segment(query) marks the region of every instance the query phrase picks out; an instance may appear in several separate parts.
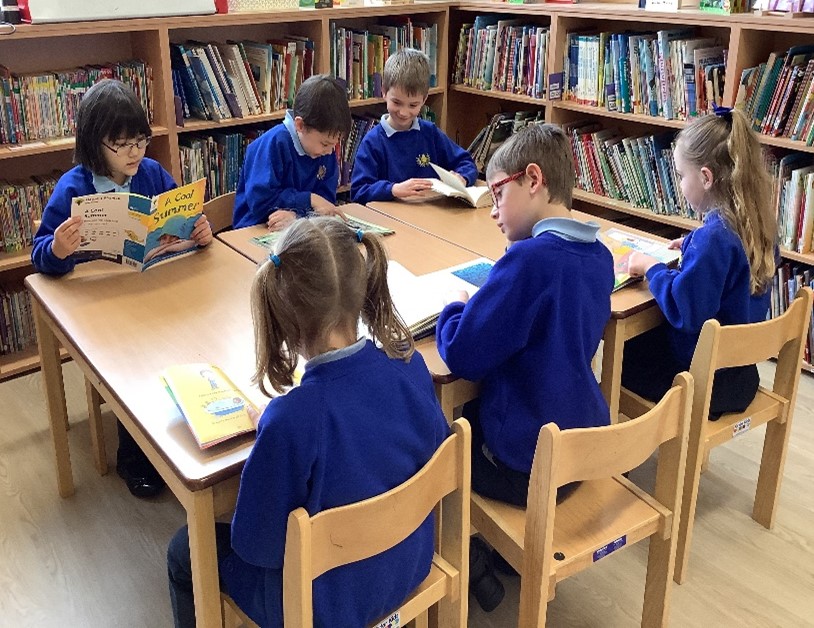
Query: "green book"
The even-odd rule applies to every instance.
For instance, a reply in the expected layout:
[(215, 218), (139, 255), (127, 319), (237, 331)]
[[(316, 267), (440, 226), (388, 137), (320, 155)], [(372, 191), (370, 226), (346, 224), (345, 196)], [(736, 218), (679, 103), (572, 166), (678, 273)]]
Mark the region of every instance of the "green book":
[[(369, 233), (374, 233), (383, 236), (394, 234), (394, 230), (364, 220), (347, 214), (347, 220), (346, 224), (353, 232), (360, 229), (364, 232)], [(281, 231), (274, 231), (263, 235), (251, 238), (252, 243), (267, 249), (273, 248), (283, 232)]]

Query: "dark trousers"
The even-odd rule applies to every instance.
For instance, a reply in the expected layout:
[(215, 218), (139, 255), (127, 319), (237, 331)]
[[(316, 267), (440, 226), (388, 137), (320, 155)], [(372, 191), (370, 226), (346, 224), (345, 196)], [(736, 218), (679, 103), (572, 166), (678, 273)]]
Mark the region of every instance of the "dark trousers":
[[(676, 374), (689, 369), (674, 358), (667, 333), (668, 328), (665, 324), (627, 341), (624, 348), (622, 379), (622, 385), (626, 388), (648, 400), (656, 402), (668, 391)], [(759, 374), (755, 365), (742, 366), (718, 370), (715, 375), (709, 413), (709, 419), (716, 420), (723, 413), (744, 411), (755, 397), (759, 383)]]
[(118, 436), (119, 442), (117, 452), (117, 461), (128, 461), (139, 457), (144, 458), (146, 463), (146, 457), (130, 434), (125, 428), (121, 422), (117, 421)]
[[(189, 543), (188, 528), (184, 525), (174, 536), (169, 544), (167, 554), (167, 564), (170, 596), (174, 619), (175, 628), (195, 628), (196, 624)], [(231, 553), (231, 525), (227, 523), (216, 523), (216, 544), (218, 563)]]

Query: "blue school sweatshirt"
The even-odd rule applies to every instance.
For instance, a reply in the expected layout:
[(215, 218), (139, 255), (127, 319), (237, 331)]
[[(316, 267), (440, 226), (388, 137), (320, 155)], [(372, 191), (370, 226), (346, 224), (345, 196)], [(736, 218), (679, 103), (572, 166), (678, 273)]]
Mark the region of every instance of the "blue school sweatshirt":
[(682, 368), (688, 369), (703, 325), (706, 320), (714, 318), (724, 325), (745, 324), (766, 320), (771, 296), (770, 289), (759, 295), (752, 295), (750, 285), (750, 268), (740, 237), (727, 224), (716, 210), (706, 214), (703, 225), (686, 236), (683, 242), (681, 264), (679, 270), (673, 270), (662, 264), (653, 265), (646, 273), (650, 288), (670, 327), (668, 331), (672, 349)]
[(480, 420), (488, 449), (504, 464), (519, 472), (530, 473), (539, 431), (544, 424), (554, 422), (562, 429), (608, 425), (609, 410), (591, 368), (591, 362), (610, 316), (610, 296), (614, 283), (613, 261), (609, 249), (596, 239), (597, 227), (566, 219), (563, 223), (577, 223), (583, 233), (593, 228), (592, 241), (567, 240), (561, 229), (563, 219), (547, 219), (536, 224), (534, 237), (514, 243), (492, 269), (486, 282), (468, 303), (454, 302), (444, 307), (437, 325), (437, 344), (442, 358), (454, 374), (473, 381), (480, 381)]
[(365, 135), (359, 147), (353, 166), (351, 188), (352, 201), (360, 203), (393, 200), (392, 186), (411, 178), (438, 178), (430, 163), (434, 163), (448, 170), (456, 172), (465, 178), (468, 186), (474, 184), (477, 178), (477, 170), (470, 154), (451, 140), (431, 122), (417, 118), (410, 130), (396, 131), (390, 126), (385, 113), (380, 123)]
[(334, 153), (315, 158), (308, 156), (303, 149), (294, 125), (294, 120), (289, 110), (283, 123), (272, 128), (250, 144), (247, 149), (236, 192), (233, 219), (233, 228), (238, 228), (265, 223), (272, 212), (278, 209), (292, 210), (303, 218), (311, 208), (311, 193), (316, 194), (335, 204), (338, 181), (338, 169), (337, 158)]
[[(36, 270), (42, 273), (60, 275), (72, 271), (77, 262), (70, 256), (62, 261), (54, 255), (51, 246), (56, 228), (70, 217), (72, 200), (75, 197), (110, 191), (114, 188), (97, 190), (94, 184), (94, 173), (79, 164), (61, 176), (43, 212), (42, 222), (35, 235), (31, 259)], [(129, 192), (151, 197), (175, 188), (177, 185), (170, 174), (156, 161), (145, 157), (140, 164), (136, 174), (129, 180)], [(104, 178), (97, 177), (97, 181)]]
[[(292, 510), (302, 506), (312, 515), (327, 509), (363, 500), (391, 489), (413, 476), (431, 457), (450, 431), (436, 398), (430, 374), (420, 354), (415, 353), (409, 362), (389, 358), (370, 341), (362, 340), (350, 347), (322, 355), (308, 362), (301, 385), (270, 402), (259, 421), (257, 440), (243, 470), (232, 528), (232, 553), (220, 563), (220, 574), (230, 595), (255, 622), (265, 627), (282, 625), (282, 577), (287, 517)], [(326, 572), (313, 582), (314, 626), (359, 628), (396, 609), (429, 572), (433, 551), (433, 521), (431, 516), (405, 540), (382, 554)]]

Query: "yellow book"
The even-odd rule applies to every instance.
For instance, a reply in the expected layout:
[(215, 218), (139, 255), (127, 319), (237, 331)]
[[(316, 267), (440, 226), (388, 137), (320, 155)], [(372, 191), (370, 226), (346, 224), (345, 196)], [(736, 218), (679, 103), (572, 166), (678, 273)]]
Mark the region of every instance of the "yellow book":
[(200, 447), (204, 449), (231, 438), (255, 430), (248, 413), (248, 408), (257, 409), (218, 367), (203, 363), (170, 366), (161, 375), (166, 388), (189, 425)]

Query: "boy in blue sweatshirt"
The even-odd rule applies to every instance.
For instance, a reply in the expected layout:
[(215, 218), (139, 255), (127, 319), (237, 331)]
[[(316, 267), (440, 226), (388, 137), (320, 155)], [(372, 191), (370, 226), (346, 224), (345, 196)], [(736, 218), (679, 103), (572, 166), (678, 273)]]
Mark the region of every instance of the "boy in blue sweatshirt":
[(473, 185), (477, 177), (477, 169), (469, 153), (453, 142), (431, 122), (417, 118), (428, 97), (430, 72), (428, 59), (424, 53), (414, 49), (404, 49), (387, 59), (383, 74), (383, 87), (388, 113), (382, 116), (380, 124), (367, 133), (361, 143), (353, 165), (351, 195), (354, 202), (386, 201), (396, 199), (417, 199), (431, 188), (433, 178), (438, 178), (430, 163), (434, 163), (455, 173), (465, 186)]
[(236, 191), (233, 224), (237, 228), (258, 224), (266, 224), (270, 230), (282, 230), (296, 219), (313, 212), (323, 215), (342, 215), (335, 205), (338, 182), (338, 165), (334, 148), (342, 137), (347, 137), (352, 122), (345, 89), (329, 75), (315, 75), (304, 81), (297, 92), (293, 109), (286, 112), (283, 124), (277, 125), (249, 145)]
[(613, 259), (608, 249), (597, 239), (598, 225), (574, 220), (570, 211), (575, 174), (568, 138), (560, 128), (547, 124), (525, 128), (502, 145), (489, 162), (486, 176), (495, 201), (491, 214), (511, 245), (494, 266), (485, 284), (470, 300), (467, 292), (457, 293), (441, 313), (437, 327), (437, 343), (441, 356), (454, 374), (481, 383), (479, 399), (464, 409), (464, 415), (473, 425), (472, 490), (488, 497), (525, 507), (530, 473), (539, 430), (545, 423), (554, 422), (562, 429), (608, 425), (609, 411), (590, 365), (610, 315), (610, 297), (614, 282)]

